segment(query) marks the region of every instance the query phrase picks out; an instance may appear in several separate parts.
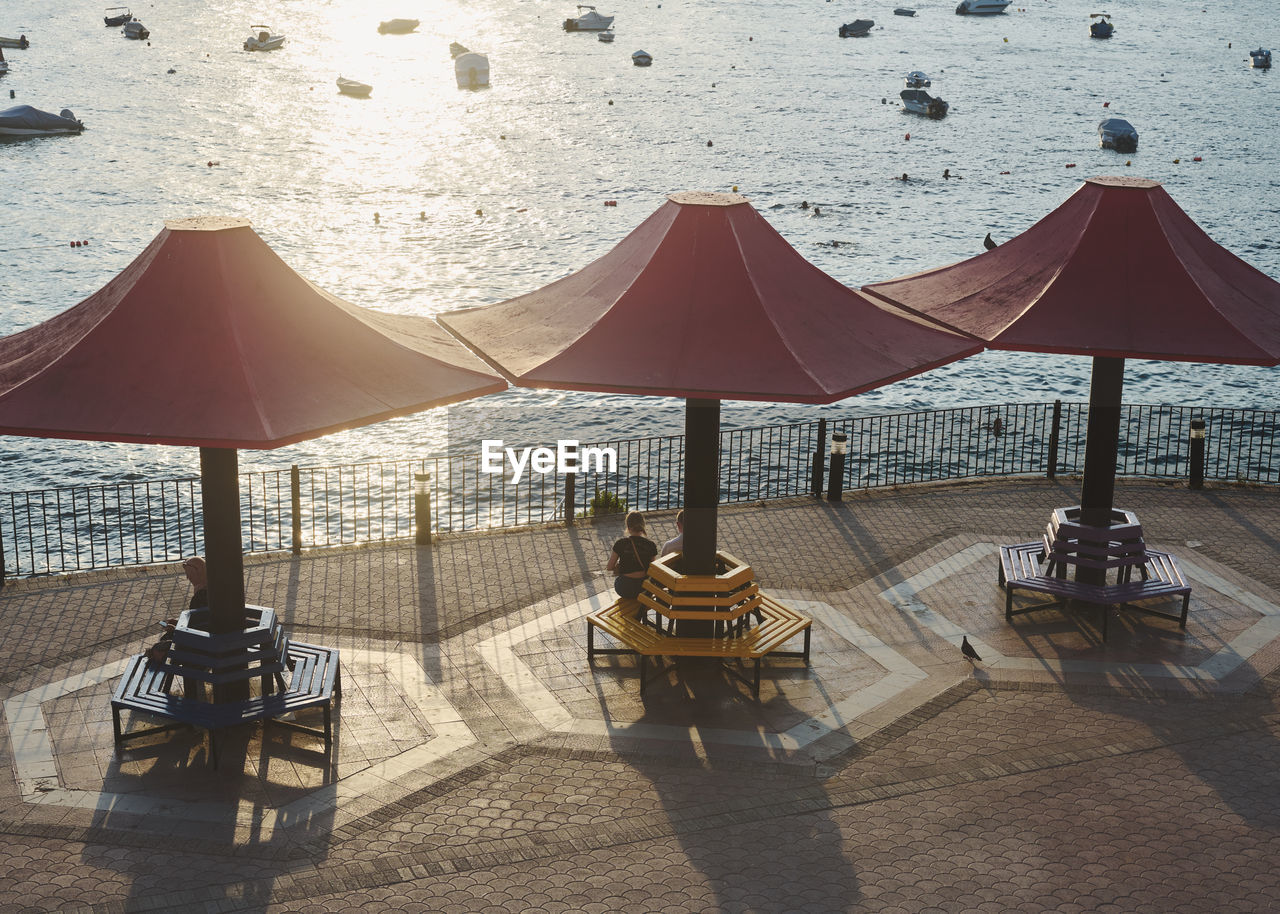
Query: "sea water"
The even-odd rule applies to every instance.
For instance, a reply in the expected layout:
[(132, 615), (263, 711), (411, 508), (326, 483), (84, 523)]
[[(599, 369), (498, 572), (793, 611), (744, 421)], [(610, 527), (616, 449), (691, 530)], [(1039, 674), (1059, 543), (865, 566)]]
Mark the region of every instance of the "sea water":
[[(139, 43), (104, 25), (98, 3), (9, 0), (0, 9), (0, 35), (27, 34), (31, 48), (5, 52), (12, 69), (0, 82), (5, 103), (71, 110), (87, 124), (83, 135), (0, 143), (0, 335), (32, 326), (82, 301), (124, 268), (172, 218), (208, 213), (243, 217), (298, 273), (361, 307), (425, 315), (496, 302), (540, 288), (602, 256), (677, 190), (739, 190), (804, 257), (851, 287), (978, 255), (986, 232), (1004, 241), (1052, 211), (1091, 174), (1121, 174), (1157, 179), (1211, 237), (1274, 278), (1280, 275), (1280, 155), (1276, 141), (1278, 75), (1249, 68), (1249, 49), (1280, 44), (1271, 0), (1244, 0), (1205, 8), (1182, 0), (1127, 0), (1112, 7), (1116, 35), (1105, 42), (1088, 37), (1093, 0), (1023, 0), (997, 17), (957, 17), (953, 1), (921, 0), (914, 18), (894, 16), (890, 0), (854, 4), (801, 0), (597, 4), (616, 18), (613, 44), (560, 28), (574, 5), (510, 0), (369, 5), (355, 0), (287, 0), (269, 5), (272, 29), (288, 37), (278, 52), (245, 53), (242, 41), (263, 15), (261, 3), (160, 0), (133, 8), (152, 35)], [(272, 451), (241, 452), (241, 466), (255, 468), (422, 456), (475, 447), (475, 429), (520, 445), (681, 432), (684, 406), (679, 400), (513, 389), (505, 393)], [(1090, 362), (1087, 358), (989, 352), (827, 407), (726, 402), (724, 427), (990, 403), (1085, 399)], [(8, 438), (0, 444), (0, 490), (194, 473), (197, 452), (186, 448)], [(1280, 374), (1271, 369), (1130, 361), (1125, 401), (1275, 408)], [(951, 112), (940, 122), (903, 113), (897, 100), (905, 72), (927, 71)], [(457, 89), (448, 47), (454, 40), (489, 56), (492, 86), (475, 92)], [(1125, 117), (1141, 132), (1137, 154), (1100, 150), (1096, 125), (1108, 116)], [(375, 86), (369, 100), (342, 97), (334, 84), (340, 74)], [(379, 35), (379, 19), (419, 16), (413, 35)], [(841, 40), (837, 26), (858, 17), (877, 21), (869, 37)], [(650, 68), (633, 67), (630, 53), (643, 48), (654, 57)]]

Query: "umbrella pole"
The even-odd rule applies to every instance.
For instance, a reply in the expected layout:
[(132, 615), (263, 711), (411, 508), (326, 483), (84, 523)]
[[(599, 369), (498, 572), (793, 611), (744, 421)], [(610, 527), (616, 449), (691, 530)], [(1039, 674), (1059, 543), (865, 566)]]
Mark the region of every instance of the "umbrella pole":
[(243, 631), (245, 627), (245, 603), (237, 453), (236, 449), (203, 447), (199, 450), (201, 457), (202, 502), (210, 616), (210, 632), (217, 633)]
[[(686, 402), (684, 498), (685, 521), (682, 572), (691, 575), (712, 575), (716, 574), (717, 514), (719, 494), (719, 458), (720, 400), (688, 398)], [(697, 620), (678, 620), (677, 625), (679, 635), (710, 636), (712, 623)]]
[[(1093, 357), (1084, 467), (1081, 500), (1081, 522), (1088, 525), (1106, 527), (1111, 526), (1118, 448), (1123, 379), (1125, 359), (1111, 357)], [(1106, 570), (1081, 568), (1077, 572), (1077, 580), (1103, 584)]]

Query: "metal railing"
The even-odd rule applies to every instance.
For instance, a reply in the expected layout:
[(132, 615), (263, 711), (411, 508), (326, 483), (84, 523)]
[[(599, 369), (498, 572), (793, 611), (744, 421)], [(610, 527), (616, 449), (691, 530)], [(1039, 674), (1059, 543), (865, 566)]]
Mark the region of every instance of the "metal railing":
[[(616, 469), (572, 474), (528, 474), (516, 485), (506, 475), (481, 473), (480, 455), (446, 455), (425, 459), (283, 469), (241, 475), (243, 545), (248, 552), (280, 551), (407, 539), (415, 535), (416, 509), (427, 507), (431, 534), (558, 522), (620, 505), (648, 510), (674, 509), (681, 504), (683, 465), (682, 435), (596, 442), (617, 452)], [(721, 433), (721, 499), (725, 504), (811, 494), (815, 453), (825, 460), (827, 431), (849, 436), (843, 488), (852, 489), (964, 478), (1078, 473), (1083, 464), (1087, 404), (1015, 404), (904, 413), (730, 430)], [(0, 578), (172, 561), (203, 550), (198, 477), (0, 493)], [(1273, 411), (1137, 405), (1123, 408), (1118, 473), (1142, 477), (1187, 478), (1191, 419), (1203, 419), (1207, 426), (1204, 476), (1216, 480), (1280, 484), (1280, 413)], [(415, 480), (424, 477), (426, 502), (415, 501)], [(593, 501), (605, 492), (617, 497), (593, 508)]]

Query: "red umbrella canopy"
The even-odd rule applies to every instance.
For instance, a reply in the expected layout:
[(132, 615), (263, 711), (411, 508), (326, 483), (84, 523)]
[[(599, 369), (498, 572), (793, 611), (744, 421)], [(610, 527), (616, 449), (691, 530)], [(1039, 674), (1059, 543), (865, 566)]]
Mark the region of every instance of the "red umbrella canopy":
[(271, 448), (504, 389), (507, 385), (427, 318), (383, 314), (352, 305), (316, 287), (289, 268), (243, 220), (203, 217), (170, 222), (136, 260), (99, 291), (71, 309), (43, 323), (0, 340), (0, 434), (232, 448)]
[(693, 398), (828, 403), (933, 368), (981, 350), (967, 339), (890, 310), (823, 273), (794, 250), (741, 195), (698, 192), (677, 193), (607, 254), (578, 272), (534, 292), (494, 305), (444, 314), (438, 320), (517, 385)]
[(1157, 181), (1097, 176), (1088, 180), (1066, 202), (1020, 235), (990, 251), (963, 262), (863, 287), (868, 293), (987, 342), (992, 348), (1112, 357), (1271, 365), (1280, 364), (1280, 285), (1211, 240), (1174, 201)]

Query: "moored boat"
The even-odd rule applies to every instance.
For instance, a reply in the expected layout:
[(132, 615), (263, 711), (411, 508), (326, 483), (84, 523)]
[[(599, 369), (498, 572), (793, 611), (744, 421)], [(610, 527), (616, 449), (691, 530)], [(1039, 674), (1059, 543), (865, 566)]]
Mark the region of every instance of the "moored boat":
[(413, 32), (419, 26), (420, 21), (416, 19), (397, 18), (391, 20), (380, 22), (378, 29), (379, 34), (405, 34)]
[(1114, 32), (1114, 25), (1110, 22), (1110, 18), (1109, 14), (1103, 13), (1091, 13), (1090, 18), (1094, 20), (1090, 24), (1090, 33), (1091, 37), (1103, 39), (1111, 37)]
[(243, 47), (247, 51), (268, 51), (278, 49), (285, 43), (285, 36), (281, 34), (273, 34), (269, 26), (263, 25), (251, 25), (251, 35), (245, 40)]
[(632, 54), (633, 65), (641, 67), (647, 67), (651, 65), (652, 61), (652, 56), (647, 52), (643, 50), (638, 50)]
[(0, 112), (0, 136), (17, 137), (77, 134), (83, 131), (84, 125), (70, 110), (64, 109), (57, 115), (26, 105), (19, 105)]
[(140, 21), (134, 19), (124, 23), (122, 31), (126, 38), (138, 40), (144, 40), (149, 38), (150, 32)]
[(609, 43), (614, 41), (615, 35), (611, 30), (606, 30), (598, 33), (597, 39), (601, 42)]
[(850, 23), (842, 24), (839, 28), (838, 32), (840, 37), (861, 37), (866, 36), (874, 25), (874, 21), (867, 19), (858, 19)]
[(908, 73), (904, 79), (905, 88), (899, 94), (906, 111), (936, 119), (944, 118), (949, 109), (949, 104), (941, 98), (930, 95), (925, 89), (931, 86), (931, 80), (923, 71), (913, 70)]
[(1128, 121), (1120, 118), (1110, 118), (1103, 120), (1098, 126), (1099, 140), (1100, 147), (1126, 153), (1131, 153), (1136, 151), (1138, 144), (1138, 132)]
[(340, 93), (353, 97), (362, 98), (367, 98), (371, 94), (373, 86), (366, 84), (339, 76), (336, 81)]
[(459, 88), (474, 89), (483, 88), (489, 86), (489, 62), (487, 56), (473, 51), (459, 55), (455, 60), (455, 78)]
[(597, 12), (594, 6), (586, 5), (578, 5), (579, 16), (568, 18), (563, 22), (564, 31), (603, 31), (610, 27), (615, 17), (602, 15)]
[(1011, 4), (1012, 0), (961, 0), (955, 11), (957, 15), (994, 15), (1003, 13), (1007, 7)]
[(15, 39), (0, 37), (0, 48), (25, 49), (29, 48), (29, 42), (24, 33)]
[(118, 27), (122, 26), (133, 19), (132, 13), (128, 7), (113, 7), (105, 9), (104, 22), (107, 27)]
[(893, 10), (894, 15), (909, 17), (914, 17), (916, 14), (916, 10), (911, 8), (902, 8), (900, 7)]
[(1259, 49), (1249, 52), (1251, 57), (1251, 67), (1261, 69), (1270, 69), (1272, 64), (1270, 49)]

